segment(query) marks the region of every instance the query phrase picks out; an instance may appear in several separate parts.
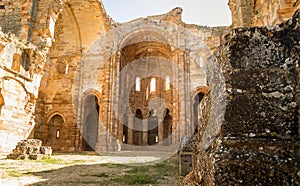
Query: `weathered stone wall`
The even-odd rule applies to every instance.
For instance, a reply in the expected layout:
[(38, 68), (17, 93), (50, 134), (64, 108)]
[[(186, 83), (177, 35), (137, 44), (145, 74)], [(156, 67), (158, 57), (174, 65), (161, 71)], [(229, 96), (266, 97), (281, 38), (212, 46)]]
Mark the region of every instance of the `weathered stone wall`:
[[(107, 102), (112, 100), (111, 96), (118, 96), (117, 89), (113, 87), (114, 79), (120, 70), (118, 58), (128, 55), (133, 58), (142, 54), (143, 55), (154, 56), (156, 51), (164, 52), (164, 45), (152, 47), (154, 52), (147, 53), (146, 47), (151, 48), (147, 45), (136, 46), (131, 48), (127, 55), (121, 52), (124, 48), (120, 46), (124, 38), (140, 29), (140, 33), (136, 33), (137, 40), (129, 41), (143, 44), (139, 40), (154, 33), (146, 33), (142, 28), (155, 27), (171, 35), (162, 39), (170, 42), (173, 48), (182, 48), (182, 50), (177, 50), (173, 49), (172, 54), (167, 53), (172, 61), (176, 61), (180, 67), (189, 69), (190, 76), (192, 83), (189, 91), (195, 91), (200, 86), (205, 86), (205, 76), (204, 71), (199, 70), (199, 58), (202, 58), (202, 67), (206, 65), (205, 57), (221, 43), (222, 38), (229, 28), (225, 27), (212, 28), (208, 27), (202, 27), (195, 25), (186, 25), (181, 20), (181, 9), (175, 9), (165, 15), (159, 16), (154, 16), (144, 19), (135, 20), (129, 23), (119, 24), (114, 25), (106, 14), (101, 4), (94, 1), (87, 1), (80, 3), (74, 0), (68, 2), (62, 6), (61, 12), (56, 20), (54, 35), (55, 42), (50, 50), (50, 58), (46, 65), (46, 70), (39, 91), (39, 99), (37, 100), (36, 117), (37, 125), (35, 129), (35, 138), (42, 139), (45, 144), (52, 145), (54, 150), (69, 151), (80, 150), (82, 147), (82, 137), (80, 132), (84, 131), (85, 116), (84, 103), (89, 94), (97, 96), (99, 107), (100, 120), (104, 123), (108, 123), (115, 136), (121, 136), (122, 132), (119, 126), (115, 126), (116, 119), (112, 117), (112, 105), (107, 105)], [(54, 145), (47, 141), (49, 135), (44, 131), (49, 131), (49, 122), (53, 116), (58, 114), (64, 118), (64, 130), (67, 135), (62, 135), (63, 141), (59, 146)], [(132, 113), (138, 108), (148, 107), (147, 102), (143, 103), (137, 99), (131, 97)], [(197, 46), (196, 42), (185, 43), (185, 38), (192, 40), (193, 37), (197, 37), (209, 46), (204, 49), (202, 45)], [(173, 113), (175, 121), (177, 116), (172, 108), (172, 99), (176, 100), (172, 92), (168, 106)], [(163, 87), (163, 82), (157, 81), (157, 92), (161, 92), (159, 87)], [(184, 67), (184, 58), (188, 58), (190, 65), (189, 67)], [(160, 74), (164, 74), (171, 69), (167, 68), (161, 70)], [(139, 70), (141, 72), (151, 68), (145, 66)], [(144, 109), (143, 111), (145, 118), (148, 114), (148, 109)], [(156, 23), (164, 21), (170, 21), (160, 25)], [(121, 84), (128, 84), (123, 78)], [(99, 136), (105, 146), (106, 141)], [(151, 98), (157, 96), (149, 94)], [(162, 37), (157, 34), (153, 37)], [(192, 49), (186, 51), (185, 47)], [(92, 7), (95, 11), (89, 11)], [(150, 46), (157, 41), (155, 39)], [(144, 101), (144, 97), (139, 97)], [(178, 28), (174, 27), (177, 23)], [(185, 114), (181, 117), (186, 118)], [(96, 68), (97, 72), (93, 73)], [(175, 41), (179, 38), (179, 42)], [(199, 50), (202, 46), (203, 50)], [(96, 22), (100, 24), (93, 24)]]
[[(76, 109), (80, 109), (80, 106), (74, 101), (73, 97), (75, 93), (73, 89), (73, 84), (80, 83), (80, 79), (75, 79), (78, 68), (78, 63), (84, 52), (89, 49), (91, 44), (99, 37), (107, 32), (113, 24), (111, 19), (107, 16), (102, 4), (97, 0), (89, 0), (85, 1), (77, 0), (71, 0), (63, 2), (55, 2), (55, 8), (49, 10), (51, 3), (44, 1), (41, 2), (41, 11), (38, 12), (38, 17), (48, 17), (36, 24), (33, 40), (33, 42), (41, 46), (45, 45), (52, 44), (52, 40), (48, 38), (54, 37), (53, 42), (49, 51), (49, 59), (46, 65), (44, 74), (39, 91), (39, 97), (37, 101), (36, 114), (36, 120), (38, 124), (35, 128), (35, 138), (42, 139), (43, 143), (52, 146), (54, 151), (74, 151), (78, 148), (80, 132), (77, 125), (75, 114)], [(64, 119), (63, 127), (60, 130), (61, 136), (56, 140), (49, 139), (58, 128), (52, 131), (50, 124), (51, 118), (58, 115)], [(50, 11), (50, 13), (45, 13)]]
[(0, 112), (1, 115), (0, 120), (0, 152), (9, 152), (16, 144), (16, 143), (22, 139), (26, 139), (30, 134), (35, 124), (33, 114), (35, 107), (35, 102), (38, 95), (39, 84), (42, 77), (42, 70), (45, 62), (44, 53), (40, 51), (33, 45), (27, 44), (23, 44), (19, 39), (12, 35), (8, 35), (1, 32), (0, 35), (0, 85), (1, 93), (0, 97), (1, 101)]
[[(293, 18), (282, 24), (271, 27), (257, 27), (236, 29), (226, 36), (225, 43), (216, 52), (216, 59), (221, 66), (226, 85), (226, 107), (224, 120), (215, 120), (215, 125), (221, 125), (219, 132), (214, 136), (214, 140), (209, 146), (205, 146), (203, 137), (199, 141), (199, 150), (203, 153), (196, 154), (197, 158), (194, 164), (193, 178), (191, 183), (214, 185), (255, 185), (259, 184), (266, 185), (270, 184), (281, 185), (299, 185), (300, 181), (299, 170), (299, 151), (300, 147), (299, 136), (299, 80), (300, 28), (299, 22), (300, 11), (297, 11)], [(211, 126), (207, 125), (206, 130), (210, 130)]]
[(5, 33), (11, 32), (17, 36), (21, 39), (27, 40), (30, 30), (32, 30), (33, 22), (35, 18), (37, 9), (37, 0), (34, 0), (16, 1), (5, 0), (0, 2), (0, 26)]
[(300, 0), (272, 0), (274, 1), (268, 0), (229, 0), (229, 4), (232, 14), (232, 25), (235, 29), (236, 27), (255, 26), (271, 26), (285, 21), (291, 17), (300, 6)]

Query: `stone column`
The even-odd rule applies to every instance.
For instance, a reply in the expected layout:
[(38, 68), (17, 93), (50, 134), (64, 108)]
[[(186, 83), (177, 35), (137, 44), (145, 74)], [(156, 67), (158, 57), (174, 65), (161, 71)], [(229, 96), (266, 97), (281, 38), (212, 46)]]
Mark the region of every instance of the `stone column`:
[(133, 128), (134, 116), (133, 114), (129, 114), (128, 117), (128, 143), (129, 145), (133, 145)]
[(143, 122), (143, 131), (142, 144), (143, 146), (147, 146), (148, 144), (148, 120), (145, 119), (141, 122)]
[(158, 143), (162, 142), (163, 140), (163, 123), (164, 125), (163, 120), (159, 123), (158, 124)]

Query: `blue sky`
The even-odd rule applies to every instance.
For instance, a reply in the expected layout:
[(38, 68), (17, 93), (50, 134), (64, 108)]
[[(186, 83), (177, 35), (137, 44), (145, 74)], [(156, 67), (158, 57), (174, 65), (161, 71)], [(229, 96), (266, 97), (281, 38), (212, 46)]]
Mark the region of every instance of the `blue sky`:
[(231, 15), (229, 7), (227, 4), (229, 0), (102, 0), (105, 8), (107, 12), (115, 21), (120, 22), (125, 22), (141, 17), (145, 17), (151, 15), (156, 15), (165, 13), (176, 7), (183, 7), (183, 21), (187, 23), (192, 23), (200, 25), (215, 26), (222, 26), (231, 24)]

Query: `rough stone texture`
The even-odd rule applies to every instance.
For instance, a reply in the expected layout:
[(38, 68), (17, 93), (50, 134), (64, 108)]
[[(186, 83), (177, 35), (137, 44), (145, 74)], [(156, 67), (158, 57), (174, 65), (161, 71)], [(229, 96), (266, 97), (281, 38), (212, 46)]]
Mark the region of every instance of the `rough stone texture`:
[(51, 147), (41, 146), (42, 145), (42, 141), (38, 139), (30, 139), (26, 140), (23, 140), (19, 142), (13, 152), (6, 157), (9, 159), (26, 159), (39, 160), (43, 158), (45, 156), (49, 157), (52, 155), (52, 151)]
[[(75, 18), (83, 25), (78, 26), (78, 30), (72, 29), (77, 25), (73, 25), (67, 8), (62, 11), (56, 23), (55, 37), (56, 41), (50, 51), (50, 62), (41, 84), (36, 112), (36, 120), (39, 124), (35, 128), (35, 138), (42, 139), (45, 144), (52, 146), (54, 150), (65, 151), (84, 150), (86, 145), (85, 137), (98, 140), (90, 140), (96, 150), (117, 150), (116, 139), (123, 141), (123, 125), (114, 114), (111, 107), (119, 107), (124, 110), (123, 98), (124, 94), (119, 92), (119, 88), (124, 89), (132, 89), (130, 97), (130, 115), (124, 115), (131, 120), (138, 108), (142, 110), (142, 116), (145, 120), (149, 115), (149, 105), (152, 98), (161, 97), (165, 99), (173, 121), (173, 131), (177, 130), (177, 122), (186, 120), (180, 131), (174, 132), (172, 140), (174, 145), (186, 134), (193, 130), (193, 127), (189, 127), (191, 121), (188, 114), (191, 102), (190, 92), (196, 92), (199, 87), (205, 87), (205, 75), (199, 66), (199, 58), (202, 57), (205, 66), (205, 59), (210, 50), (215, 50), (216, 46), (220, 45), (222, 38), (230, 28), (224, 27), (211, 28), (194, 25), (187, 25), (181, 21), (181, 9), (177, 8), (164, 15), (135, 20), (128, 23), (105, 26), (108, 18), (100, 18), (104, 10), (94, 10), (95, 14), (99, 15), (102, 27), (93, 27), (93, 20), (85, 20), (84, 16), (80, 17), (82, 10), (75, 14)], [(153, 67), (159, 67), (157, 75), (159, 77), (169, 74), (173, 81), (180, 87), (181, 95), (185, 94), (187, 102), (185, 103), (186, 111), (182, 111), (178, 114), (180, 106), (172, 106), (180, 103), (178, 99), (178, 92), (173, 88), (169, 91), (164, 91), (165, 77), (161, 79), (157, 78), (157, 93), (151, 93), (145, 100), (147, 86), (152, 78), (141, 79), (141, 91), (137, 92), (131, 87), (135, 81), (136, 76), (118, 77), (120, 69), (131, 62), (137, 60), (142, 60), (147, 57), (161, 57), (165, 60), (174, 62), (174, 65), (187, 70), (192, 83), (184, 85), (184, 72), (172, 72), (170, 66), (155, 64), (141, 67), (134, 72), (145, 74)], [(99, 115), (101, 123), (98, 127), (98, 135), (96, 128), (90, 133), (87, 126), (88, 117), (92, 114), (95, 103), (87, 101), (92, 96), (96, 96)], [(130, 130), (127, 138), (130, 145), (139, 138), (139, 145), (148, 145), (148, 136), (147, 132), (140, 134)], [(61, 117), (62, 124), (50, 124), (53, 117)], [(158, 131), (159, 143), (164, 140), (162, 127)], [(61, 130), (61, 135), (59, 139), (52, 139), (56, 130)], [(91, 24), (94, 30), (85, 31), (87, 24)], [(71, 7), (76, 11), (78, 4), (74, 3)], [(119, 106), (107, 103), (113, 100), (113, 104), (119, 104)], [(77, 39), (77, 31), (81, 34)], [(68, 65), (68, 73), (65, 72)], [(206, 53), (200, 50), (207, 50)], [(113, 61), (113, 65), (108, 64)], [(86, 32), (91, 33), (87, 36)]]
[(281, 23), (289, 19), (294, 14), (296, 10), (300, 8), (300, 1), (298, 0), (241, 0), (229, 0), (229, 4), (232, 14), (232, 27), (259, 26), (271, 26), (276, 24)]
[[(297, 11), (293, 18), (282, 24), (271, 27), (257, 27), (236, 29), (226, 36), (225, 43), (216, 52), (216, 58), (222, 69), (226, 86), (226, 107), (224, 120), (219, 121), (215, 120), (214, 125), (222, 125), (219, 131), (214, 137), (214, 141), (205, 148), (202, 135), (206, 132), (198, 132), (199, 141), (197, 150), (193, 153), (196, 157), (193, 165), (194, 169), (189, 175), (193, 175), (193, 179), (189, 179), (187, 184), (220, 185), (291, 185), (300, 185), (299, 167), (299, 151), (300, 147), (299, 136), (299, 85), (299, 81), (300, 27), (299, 23), (300, 11)], [(210, 130), (211, 125), (207, 124), (205, 131)], [(215, 99), (211, 93), (211, 102)], [(208, 78), (208, 82), (214, 79)], [(204, 100), (203, 104), (208, 101)]]
[(0, 149), (4, 152), (10, 152), (20, 140), (27, 138), (32, 131), (35, 123), (33, 114), (35, 107), (35, 102), (38, 96), (38, 92), (40, 81), (42, 77), (43, 68), (45, 60), (45, 53), (32, 44), (25, 44), (12, 35), (0, 33), (0, 45), (2, 46), (0, 52), (0, 87), (1, 91), (0, 126)]
[[(55, 151), (70, 151), (95, 150), (100, 151), (126, 149), (130, 144), (139, 147), (155, 144), (151, 150), (156, 150), (161, 146), (167, 149), (181, 142), (180, 152), (181, 158), (181, 175), (186, 176), (185, 183), (209, 185), (234, 185), (250, 183), (293, 185), (299, 184), (299, 94), (299, 12), (290, 20), (283, 24), (272, 27), (249, 27), (232, 30), (228, 27), (208, 27), (186, 24), (181, 20), (182, 8), (176, 8), (165, 14), (137, 19), (127, 23), (115, 23), (106, 13), (101, 1), (97, 0), (28, 0), (19, 1), (1, 0), (0, 8), (0, 51), (0, 151), (10, 151), (22, 139), (36, 137)], [(258, 26), (268, 26), (285, 21), (299, 8), (299, 1), (291, 0), (258, 1), (250, 0), (231, 0), (229, 4), (233, 14), (233, 27)], [(42, 157), (24, 153), (27, 148), (20, 147), (17, 155), (11, 155), (22, 159)], [(143, 119), (150, 118), (151, 122), (143, 123), (143, 131), (127, 129), (122, 124), (141, 127), (141, 122), (136, 118)], [(158, 115), (169, 113), (157, 127), (148, 132), (149, 127), (158, 122)], [(138, 63), (128, 73), (121, 73), (127, 67)], [(46, 154), (51, 154), (51, 149), (44, 147), (39, 150)], [(161, 106), (161, 102), (152, 102), (156, 98), (165, 99), (165, 105)], [(150, 90), (152, 78), (156, 79), (155, 90)], [(134, 88), (139, 76), (140, 91)], [(155, 72), (151, 77), (142, 77), (152, 70)], [(167, 90), (167, 75), (172, 83)], [(29, 148), (29, 152), (36, 153), (39, 149)], [(157, 108), (158, 114), (150, 109)], [(121, 111), (127, 111), (119, 115), (115, 114)], [(129, 100), (129, 105), (123, 104)]]

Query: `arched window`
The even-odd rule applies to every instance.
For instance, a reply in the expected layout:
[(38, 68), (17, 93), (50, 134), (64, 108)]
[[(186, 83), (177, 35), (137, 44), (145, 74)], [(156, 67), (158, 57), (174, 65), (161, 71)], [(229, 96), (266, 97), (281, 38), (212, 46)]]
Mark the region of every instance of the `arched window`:
[(204, 66), (204, 64), (203, 57), (200, 57), (199, 62), (200, 69), (201, 68), (205, 67)]
[(60, 129), (57, 129), (56, 132), (56, 139), (59, 139), (60, 135)]
[(165, 90), (170, 90), (170, 77), (168, 75), (166, 78), (166, 83), (165, 87), (166, 85)]
[(62, 150), (64, 147), (65, 149), (65, 142), (64, 144), (66, 137), (65, 139), (66, 129), (65, 131), (63, 127), (64, 123), (64, 120), (62, 116), (58, 114), (57, 114), (53, 116), (52, 116), (49, 122), (48, 127), (48, 132), (46, 142), (47, 145), (51, 146), (53, 150)]
[(150, 92), (155, 92), (156, 90), (156, 79), (154, 78), (152, 78), (150, 82)]
[(141, 85), (140, 78), (138, 77), (136, 77), (136, 84), (135, 89), (136, 91), (140, 91), (141, 89)]
[(18, 72), (20, 72), (20, 64), (21, 56), (19, 54), (15, 53), (13, 56), (12, 66), (12, 70), (14, 70)]
[(69, 65), (67, 63), (65, 69), (65, 74), (68, 74), (69, 69)]

